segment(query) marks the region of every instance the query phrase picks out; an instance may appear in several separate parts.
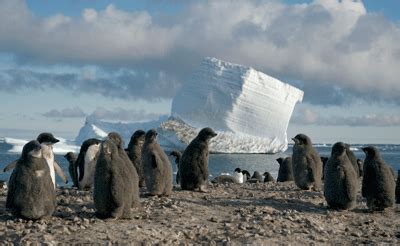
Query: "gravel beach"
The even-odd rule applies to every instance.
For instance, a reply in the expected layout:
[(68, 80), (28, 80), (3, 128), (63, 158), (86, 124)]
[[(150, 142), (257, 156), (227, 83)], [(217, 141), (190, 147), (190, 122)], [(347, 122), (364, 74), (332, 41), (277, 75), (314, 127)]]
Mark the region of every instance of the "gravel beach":
[(371, 213), (366, 208), (365, 201), (359, 194), (357, 207), (350, 211), (337, 211), (327, 209), (322, 191), (300, 191), (293, 182), (273, 183), (237, 184), (210, 184), (209, 193), (185, 191), (176, 188), (170, 197), (145, 197), (145, 190), (141, 190), (141, 207), (132, 209), (132, 220), (99, 220), (94, 215), (93, 199), (91, 191), (80, 191), (69, 188), (57, 189), (57, 208), (52, 218), (46, 220), (28, 221), (13, 218), (5, 208), (6, 190), (1, 191), (0, 200), (0, 244), (29, 244), (36, 243), (59, 244), (106, 244), (110, 243), (127, 244), (208, 244), (236, 245), (247, 244), (272, 244), (347, 243), (356, 244), (385, 243), (396, 244), (400, 243), (400, 220), (394, 207), (384, 211)]

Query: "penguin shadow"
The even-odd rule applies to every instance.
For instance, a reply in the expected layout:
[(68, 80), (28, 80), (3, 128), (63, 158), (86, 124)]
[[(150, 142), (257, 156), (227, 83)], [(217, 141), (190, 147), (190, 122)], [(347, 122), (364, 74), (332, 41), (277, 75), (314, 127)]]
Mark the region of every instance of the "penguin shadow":
[(267, 197), (269, 198), (235, 198), (237, 199), (229, 198), (209, 198), (205, 197), (205, 199), (199, 200), (194, 200), (182, 198), (178, 199), (179, 201), (208, 207), (213, 206), (231, 207), (238, 208), (242, 208), (251, 206), (254, 207), (271, 207), (278, 211), (293, 210), (300, 212), (308, 213), (321, 214), (321, 215), (325, 214), (327, 209), (325, 206), (317, 205), (311, 202), (305, 201), (298, 199), (290, 199)]

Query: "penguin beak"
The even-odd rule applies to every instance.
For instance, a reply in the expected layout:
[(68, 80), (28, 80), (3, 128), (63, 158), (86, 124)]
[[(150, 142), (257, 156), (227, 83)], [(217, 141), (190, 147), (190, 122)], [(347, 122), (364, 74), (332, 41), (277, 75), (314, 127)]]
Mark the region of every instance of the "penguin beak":
[(361, 148), (364, 153), (367, 154), (367, 148), (363, 147), (365, 148)]
[(295, 142), (293, 143), (298, 143), (299, 142), (296, 138), (293, 138), (291, 139)]

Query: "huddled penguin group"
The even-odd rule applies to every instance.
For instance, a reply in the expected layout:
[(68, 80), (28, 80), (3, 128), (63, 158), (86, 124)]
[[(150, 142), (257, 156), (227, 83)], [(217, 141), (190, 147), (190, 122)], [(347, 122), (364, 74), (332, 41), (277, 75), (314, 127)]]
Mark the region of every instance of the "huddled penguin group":
[(320, 157), (316, 150), (312, 145), (310, 138), (304, 134), (299, 134), (293, 138), (294, 142), (292, 160), (293, 173), (295, 184), (301, 189), (308, 189), (313, 188), (318, 190), (321, 186), (321, 180), (324, 180), (324, 196), (329, 208), (336, 209), (351, 209), (356, 206), (357, 194), (360, 189), (360, 177), (362, 177), (361, 191), (361, 195), (365, 198), (368, 209), (372, 211), (380, 211), (393, 206), (396, 198), (400, 202), (400, 182), (397, 178), (397, 186), (395, 182), (395, 176), (392, 170), (384, 161), (380, 156), (378, 149), (372, 146), (361, 148), (366, 156), (364, 161), (357, 159), (355, 155), (352, 151), (349, 144), (338, 142), (333, 145), (330, 157)]
[[(70, 164), (68, 170), (74, 187), (80, 189), (93, 189), (93, 199), (96, 216), (103, 219), (131, 219), (131, 208), (140, 206), (140, 188), (145, 189), (150, 196), (170, 196), (173, 190), (172, 167), (167, 155), (158, 143), (156, 129), (146, 131), (138, 130), (134, 132), (126, 149), (124, 149), (124, 142), (117, 132), (110, 132), (105, 140), (89, 139), (83, 142), (78, 155), (70, 152), (64, 156)], [(333, 145), (330, 157), (320, 157), (308, 136), (304, 134), (297, 134), (294, 139), (293, 155), (276, 159), (279, 165), (277, 182), (293, 182), (301, 190), (311, 190), (320, 191), (323, 186), (323, 194), (330, 209), (353, 209), (357, 204), (357, 194), (360, 189), (370, 211), (379, 211), (392, 206), (396, 203), (400, 203), (400, 181), (395, 179), (393, 172), (381, 157), (377, 148), (371, 146), (362, 148), (366, 156), (364, 161), (356, 158), (349, 145), (340, 141)], [(53, 145), (59, 141), (50, 133), (42, 133), (36, 139), (29, 142), (24, 146), (20, 158), (4, 167), (4, 172), (13, 169), (8, 185), (6, 208), (16, 217), (35, 220), (51, 216), (56, 208), (55, 176), (56, 172), (66, 184), (67, 179), (54, 158)], [(177, 168), (176, 182), (183, 190), (207, 192), (208, 178), (209, 141), (218, 134), (208, 127), (202, 129), (182, 153), (176, 149), (169, 154), (174, 157)], [(212, 183), (255, 183), (276, 182), (269, 172), (262, 173), (255, 171), (252, 177), (248, 171), (236, 168), (233, 175), (221, 175), (213, 179)]]

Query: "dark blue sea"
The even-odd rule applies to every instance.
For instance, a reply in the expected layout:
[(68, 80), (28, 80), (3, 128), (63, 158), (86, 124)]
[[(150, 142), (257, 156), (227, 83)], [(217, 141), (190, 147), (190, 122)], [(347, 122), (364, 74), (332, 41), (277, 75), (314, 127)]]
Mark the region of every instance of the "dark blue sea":
[[(237, 167), (248, 170), (251, 174), (255, 171), (263, 172), (268, 171), (276, 178), (278, 173), (279, 166), (276, 159), (282, 156), (288, 156), (292, 154), (292, 146), (289, 146), (288, 150), (282, 153), (272, 155), (270, 154), (211, 154), (209, 160), (209, 167), (210, 179), (223, 173), (228, 173), (233, 174), (234, 169)], [(392, 167), (396, 174), (398, 169), (400, 169), (400, 145), (386, 144), (374, 144), (380, 151), (381, 155), (388, 165)], [(11, 172), (3, 173), (2, 171), (5, 165), (18, 158), (19, 158), (19, 154), (9, 152), (12, 146), (5, 143), (0, 143), (0, 180), (8, 180)], [(321, 156), (330, 156), (331, 149), (331, 145), (315, 145)], [(55, 158), (59, 164), (63, 167), (65, 173), (69, 178), (68, 169), (68, 163), (62, 155), (56, 154)], [(358, 145), (352, 145), (352, 149), (357, 157), (364, 160), (365, 156), (361, 149), (366, 144), (360, 144)], [(175, 163), (171, 158), (171, 163), (173, 164), (174, 176), (176, 172), (176, 167)], [(64, 186), (61, 180), (57, 176), (57, 182), (59, 186)], [(71, 186), (71, 182), (67, 185), (67, 186)]]

